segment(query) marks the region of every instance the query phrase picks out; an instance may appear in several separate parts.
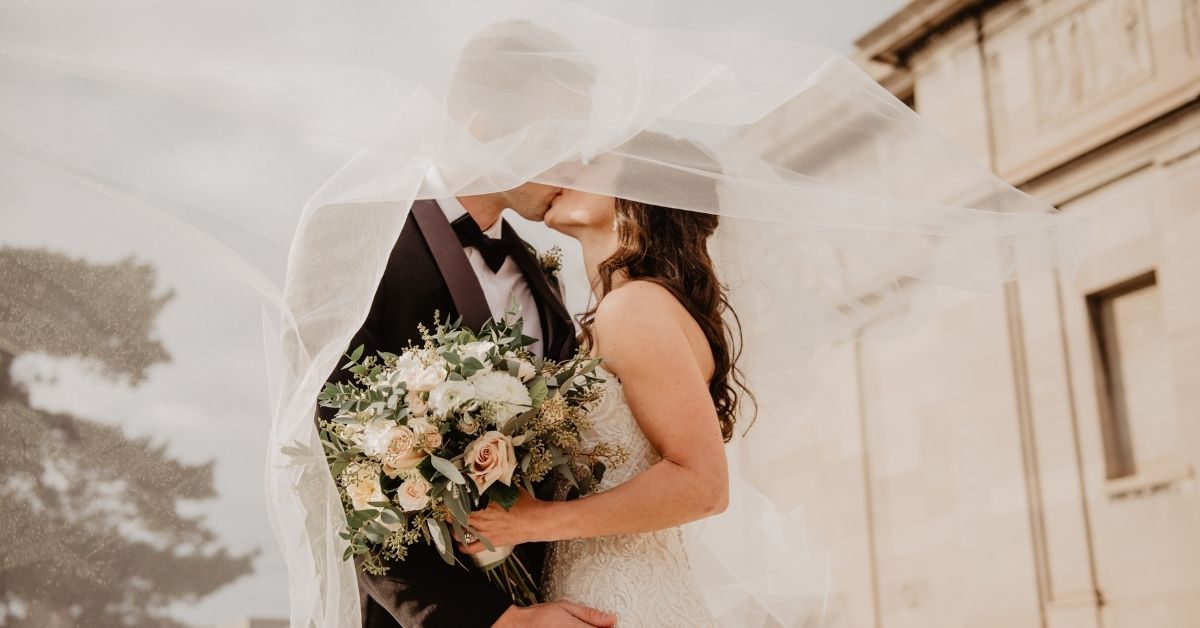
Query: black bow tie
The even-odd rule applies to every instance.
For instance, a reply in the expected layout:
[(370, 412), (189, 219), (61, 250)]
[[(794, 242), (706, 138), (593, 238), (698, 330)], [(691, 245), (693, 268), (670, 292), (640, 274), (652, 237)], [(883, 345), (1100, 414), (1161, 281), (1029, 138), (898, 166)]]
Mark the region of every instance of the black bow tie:
[(453, 221), (452, 226), (457, 235), (460, 242), (464, 247), (473, 247), (480, 251), (492, 273), (498, 272), (511, 253), (511, 245), (503, 239), (497, 239), (491, 238), (484, 234), (475, 220), (468, 214)]

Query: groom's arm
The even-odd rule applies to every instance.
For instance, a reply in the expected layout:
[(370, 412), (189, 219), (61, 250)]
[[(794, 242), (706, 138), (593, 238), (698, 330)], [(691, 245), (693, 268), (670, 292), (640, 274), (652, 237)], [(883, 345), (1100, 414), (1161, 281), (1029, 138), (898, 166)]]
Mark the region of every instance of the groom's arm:
[[(485, 628), (493, 625), (511, 606), (509, 598), (492, 585), (481, 572), (446, 564), (434, 548), (419, 542), (410, 546), (406, 559), (402, 561), (388, 561), (389, 572), (384, 575), (372, 575), (357, 569), (359, 586), (402, 626), (428, 628)], [(356, 566), (361, 565), (361, 558), (356, 558)]]
[[(363, 346), (362, 357), (377, 355), (377, 351), (386, 349), (383, 343), (387, 341), (385, 334), (388, 328), (382, 324), (389, 318), (388, 300), (386, 286), (381, 285), (377, 290), (366, 318), (345, 349), (345, 353), (352, 353), (358, 346)], [(336, 384), (352, 381), (353, 374), (348, 370), (342, 368), (347, 360), (343, 354), (337, 361), (333, 370), (327, 377), (326, 382)], [(337, 411), (336, 408), (318, 406), (318, 416), (325, 420), (332, 420)]]

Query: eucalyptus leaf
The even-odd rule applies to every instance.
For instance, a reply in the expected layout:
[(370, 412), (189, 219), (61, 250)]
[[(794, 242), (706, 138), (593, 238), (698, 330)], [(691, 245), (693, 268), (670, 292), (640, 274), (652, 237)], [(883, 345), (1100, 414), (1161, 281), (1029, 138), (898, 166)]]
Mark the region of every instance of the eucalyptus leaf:
[(435, 455), (430, 455), (430, 462), (437, 471), (456, 484), (462, 485), (466, 485), (466, 479), (462, 474), (450, 461)]
[(519, 378), (520, 368), (520, 361), (513, 359), (508, 359), (505, 366), (507, 371), (511, 376), (515, 378)]
[(454, 536), (457, 539), (465, 539), (464, 529), (462, 525), (460, 525), (457, 519), (451, 519), (451, 524)]
[(469, 506), (462, 497), (465, 495), (465, 491), (459, 490), (457, 491), (451, 491), (446, 497), (444, 501), (454, 520), (466, 523), (469, 519)]
[(340, 476), (343, 471), (344, 471), (350, 462), (347, 460), (343, 460), (339, 459), (331, 465), (331, 472), (334, 477)]
[(362, 509), (353, 511), (352, 516), (363, 522), (369, 521), (378, 516), (379, 510), (373, 508), (371, 509)]
[(479, 371), (485, 368), (484, 364), (474, 357), (468, 356), (462, 362), (463, 366), (464, 366), (475, 371)]
[(568, 481), (571, 486), (577, 489), (580, 488), (579, 484), (571, 467), (567, 464), (562, 464), (555, 467), (554, 468), (557, 473)]
[(538, 415), (536, 410), (529, 410), (509, 420), (504, 426), (503, 432), (507, 434), (511, 434), (521, 430)]
[(541, 403), (546, 397), (548, 393), (548, 387), (544, 377), (539, 376), (531, 381), (529, 385), (529, 392), (532, 402), (534, 408), (540, 407)]
[(368, 525), (364, 527), (363, 534), (367, 539), (373, 543), (379, 544), (382, 543), (386, 535), (380, 533), (378, 529)]
[(430, 533), (441, 556), (446, 563), (453, 566), (455, 562), (452, 550), (449, 544), (450, 540), (450, 534), (446, 525), (441, 519), (435, 518), (426, 519), (428, 525), (430, 525)]
[(512, 509), (515, 505), (519, 495), (517, 488), (496, 481), (488, 490), (489, 497), (504, 508), (507, 511)]

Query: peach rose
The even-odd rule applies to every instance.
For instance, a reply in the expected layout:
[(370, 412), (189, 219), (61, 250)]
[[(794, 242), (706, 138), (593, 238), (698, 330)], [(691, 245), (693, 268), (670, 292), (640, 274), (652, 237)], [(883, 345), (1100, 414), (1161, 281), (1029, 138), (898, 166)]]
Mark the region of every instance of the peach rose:
[(419, 510), (427, 506), (430, 500), (429, 492), (432, 488), (430, 484), (422, 478), (417, 477), (409, 479), (403, 482), (397, 491), (395, 502), (405, 511), (412, 511)]
[(443, 447), (444, 441), (442, 434), (436, 431), (421, 433), (422, 445), (423, 449), (427, 451), (435, 451)]
[(464, 461), (467, 473), (476, 484), (480, 492), (486, 491), (494, 482), (498, 481), (509, 486), (517, 464), (515, 451), (510, 437), (494, 430), (486, 432), (472, 443), (466, 450)]
[(412, 390), (407, 393), (406, 399), (411, 415), (419, 417), (428, 414), (428, 405), (419, 391)]
[(418, 435), (406, 426), (397, 426), (389, 430), (389, 439), (385, 451), (382, 456), (385, 470), (397, 470), (415, 467), (426, 456), (418, 449), (420, 445)]

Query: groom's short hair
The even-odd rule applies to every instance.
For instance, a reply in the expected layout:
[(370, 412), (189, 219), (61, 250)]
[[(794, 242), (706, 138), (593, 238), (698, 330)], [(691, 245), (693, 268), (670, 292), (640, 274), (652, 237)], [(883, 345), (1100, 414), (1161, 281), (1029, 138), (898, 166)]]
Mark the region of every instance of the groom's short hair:
[(490, 24), (465, 43), (457, 58), (447, 96), (446, 108), (454, 118), (465, 124), (477, 113), (486, 114), (488, 121), (487, 140), (503, 136), (545, 119), (589, 119), (591, 106), (591, 89), (596, 77), (595, 67), (586, 57), (559, 35), (543, 26), (527, 21), (509, 21)]

